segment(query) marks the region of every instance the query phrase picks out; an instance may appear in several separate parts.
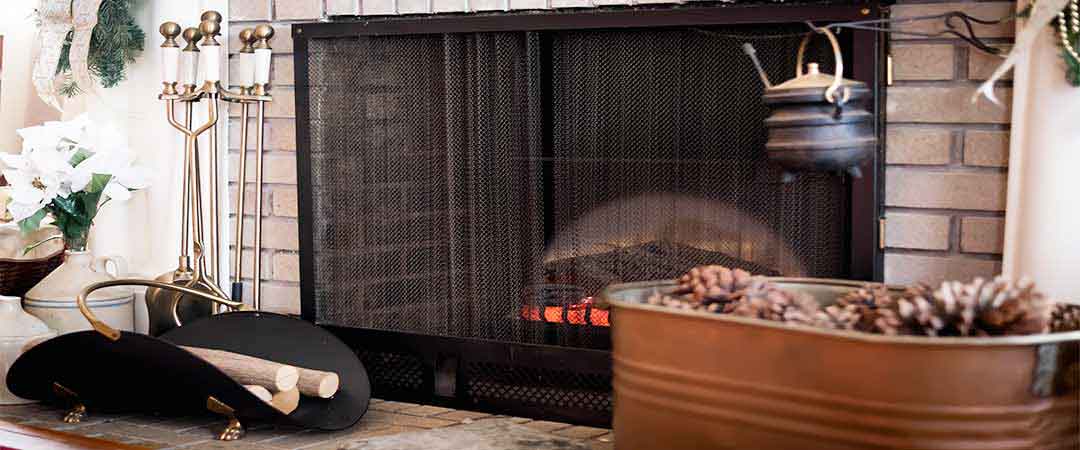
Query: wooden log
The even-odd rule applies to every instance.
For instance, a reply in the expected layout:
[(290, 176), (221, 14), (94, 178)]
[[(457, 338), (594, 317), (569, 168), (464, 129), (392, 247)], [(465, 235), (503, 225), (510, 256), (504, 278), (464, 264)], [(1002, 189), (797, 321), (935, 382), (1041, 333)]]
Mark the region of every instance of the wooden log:
[(216, 367), (237, 382), (243, 385), (259, 385), (273, 392), (287, 391), (295, 387), (299, 379), (299, 372), (295, 367), (245, 355), (219, 350), (182, 346), (186, 350)]
[(262, 386), (256, 385), (245, 385), (244, 387), (250, 392), (261, 400), (265, 402), (269, 402), (272, 400), (272, 396), (271, 392)]
[(333, 396), (339, 389), (340, 381), (338, 374), (332, 372), (328, 372), (298, 367), (299, 379), (297, 385), (301, 394), (312, 397), (329, 398)]
[(298, 388), (295, 387), (289, 390), (274, 393), (270, 402), (271, 406), (272, 406), (284, 414), (288, 415), (295, 411), (298, 406), (300, 397), (300, 392)]

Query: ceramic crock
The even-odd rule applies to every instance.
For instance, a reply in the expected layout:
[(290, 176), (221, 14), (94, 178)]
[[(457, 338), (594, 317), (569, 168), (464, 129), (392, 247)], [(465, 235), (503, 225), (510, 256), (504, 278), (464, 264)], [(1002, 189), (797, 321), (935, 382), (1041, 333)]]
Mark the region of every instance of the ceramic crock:
[[(112, 256), (95, 258), (89, 251), (67, 251), (64, 263), (29, 291), (25, 295), (24, 309), (37, 317), (60, 334), (92, 329), (78, 309), (76, 298), (83, 288), (91, 284), (116, 279), (115, 275), (126, 272), (125, 264), (122, 258)], [(115, 328), (126, 331), (134, 331), (134, 296), (130, 289), (122, 286), (95, 291), (87, 301), (89, 308), (106, 323)], [(110, 274), (106, 268), (110, 263), (116, 267), (116, 274)]]
[(21, 306), (21, 301), (18, 297), (0, 296), (0, 405), (8, 405), (28, 403), (33, 401), (17, 397), (8, 390), (6, 382), (7, 373), (11, 366), (18, 357), (32, 346), (56, 335), (56, 333), (48, 328), (45, 323), (24, 311)]

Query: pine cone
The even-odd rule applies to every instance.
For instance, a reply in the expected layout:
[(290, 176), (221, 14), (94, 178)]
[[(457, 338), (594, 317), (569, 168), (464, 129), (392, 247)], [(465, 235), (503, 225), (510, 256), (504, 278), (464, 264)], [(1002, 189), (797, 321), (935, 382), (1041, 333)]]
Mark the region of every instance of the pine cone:
[(758, 277), (743, 291), (744, 295), (737, 301), (729, 303), (723, 311), (737, 316), (750, 317), (774, 321), (830, 328), (835, 328), (830, 317), (822, 311), (818, 302), (812, 297), (806, 294), (796, 294), (780, 288), (774, 284)]
[(999, 277), (987, 283), (979, 279), (965, 287), (965, 292), (978, 299), (979, 314), (978, 319), (980, 330), (990, 335), (1021, 335), (1045, 333), (1049, 331), (1051, 316), (1051, 304), (1038, 292), (1034, 291), (1034, 283), (1028, 279), (1022, 279), (1015, 283), (1003, 277)]
[(895, 316), (890, 309), (895, 302), (890, 296), (887, 288), (880, 284), (868, 284), (862, 288), (853, 291), (837, 300), (835, 304), (827, 306), (824, 310), (834, 327), (840, 329), (868, 332), (876, 332), (880, 327), (876, 324), (880, 320), (884, 320), (888, 323), (895, 322), (887, 320), (886, 316)]
[(1080, 305), (1061, 303), (1055, 303), (1052, 307), (1050, 328), (1052, 332), (1066, 332), (1080, 330)]
[(1046, 332), (1049, 328), (1051, 307), (1035, 290), (1032, 282), (1025, 280), (1015, 283), (1001, 277), (992, 280), (977, 278), (967, 284), (956, 281), (944, 282), (938, 290), (932, 292), (925, 284), (910, 287), (896, 302), (895, 312), (899, 323), (894, 327), (882, 325), (880, 331), (886, 334), (902, 334), (936, 336), (972, 336), (1036, 334)]
[(736, 300), (742, 296), (742, 292), (750, 285), (752, 278), (751, 274), (741, 269), (731, 269), (717, 265), (694, 267), (679, 279), (680, 286), (676, 292), (682, 294), (689, 294), (691, 301), (707, 305), (714, 303), (724, 304)]

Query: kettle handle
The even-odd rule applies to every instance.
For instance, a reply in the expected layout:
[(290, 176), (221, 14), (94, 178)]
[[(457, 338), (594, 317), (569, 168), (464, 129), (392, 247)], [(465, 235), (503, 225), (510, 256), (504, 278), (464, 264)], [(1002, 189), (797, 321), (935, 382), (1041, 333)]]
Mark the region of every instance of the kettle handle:
[(808, 44), (811, 38), (816, 34), (823, 34), (829, 41), (833, 50), (835, 65), (835, 75), (833, 83), (825, 90), (825, 99), (831, 103), (842, 105), (846, 103), (850, 98), (851, 93), (849, 88), (844, 88), (841, 99), (837, 100), (835, 94), (840, 89), (843, 79), (843, 61), (841, 52), (838, 41), (833, 33), (825, 27), (815, 27), (813, 30), (805, 35), (800, 44), (797, 55), (796, 77), (802, 77), (803, 73), (804, 55)]

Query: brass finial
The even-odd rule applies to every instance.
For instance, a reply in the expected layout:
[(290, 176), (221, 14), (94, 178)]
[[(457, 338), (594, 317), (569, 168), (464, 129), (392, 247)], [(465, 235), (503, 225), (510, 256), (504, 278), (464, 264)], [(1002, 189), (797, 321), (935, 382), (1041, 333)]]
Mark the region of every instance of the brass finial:
[(252, 53), (253, 51), (252, 42), (253, 44), (255, 40), (254, 35), (254, 29), (250, 28), (246, 28), (241, 30), (239, 34), (239, 39), (242, 45), (239, 51), (241, 53)]
[(254, 32), (254, 36), (256, 40), (253, 46), (256, 49), (270, 49), (269, 41), (271, 40), (274, 35), (274, 31), (273, 27), (267, 24), (261, 24), (256, 26)]
[(199, 50), (197, 45), (199, 40), (202, 38), (202, 34), (198, 28), (194, 27), (190, 27), (183, 30), (182, 36), (186, 43), (186, 45), (183, 51), (193, 51), (198, 52)]
[(220, 24), (211, 20), (204, 20), (199, 24), (199, 29), (203, 36), (202, 46), (216, 46), (220, 45), (215, 38), (220, 32)]
[(218, 12), (213, 10), (209, 10), (202, 13), (200, 17), (200, 21), (211, 21), (216, 23), (220, 25), (222, 21), (222, 15)]
[(175, 38), (180, 35), (181, 29), (177, 23), (169, 21), (161, 24), (159, 28), (159, 33), (166, 39), (161, 45), (161, 47), (178, 47), (178, 43), (176, 42)]

